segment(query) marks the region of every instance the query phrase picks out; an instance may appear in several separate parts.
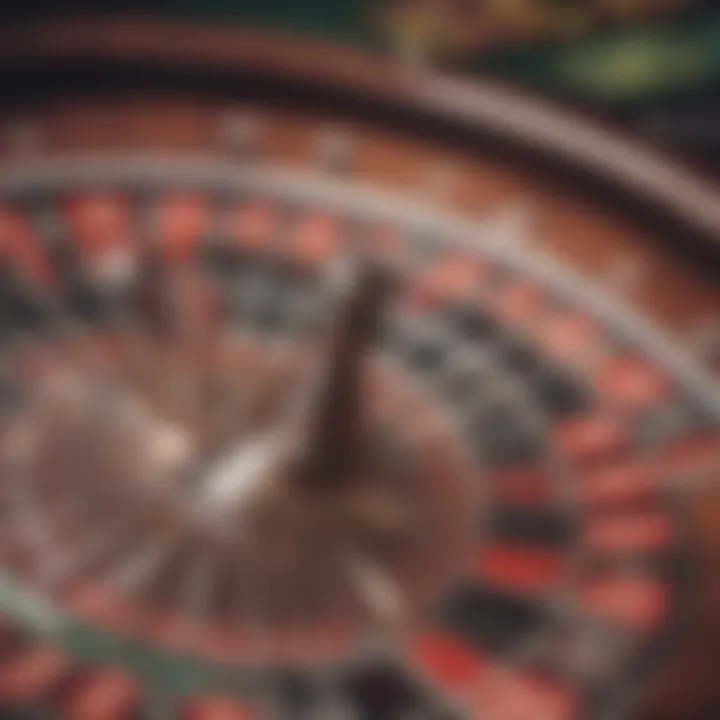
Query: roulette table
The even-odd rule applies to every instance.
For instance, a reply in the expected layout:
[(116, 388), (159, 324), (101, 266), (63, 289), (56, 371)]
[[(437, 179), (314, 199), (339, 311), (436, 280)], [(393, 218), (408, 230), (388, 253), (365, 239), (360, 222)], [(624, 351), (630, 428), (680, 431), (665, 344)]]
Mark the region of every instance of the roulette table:
[(0, 399), (0, 717), (100, 720), (184, 718), (404, 720), (642, 718), (710, 718), (718, 711), (719, 563), (720, 365), (720, 199), (717, 190), (671, 159), (540, 99), (490, 82), (467, 84), (331, 44), (270, 32), (213, 29), (150, 21), (36, 23), (0, 37), (0, 274)]

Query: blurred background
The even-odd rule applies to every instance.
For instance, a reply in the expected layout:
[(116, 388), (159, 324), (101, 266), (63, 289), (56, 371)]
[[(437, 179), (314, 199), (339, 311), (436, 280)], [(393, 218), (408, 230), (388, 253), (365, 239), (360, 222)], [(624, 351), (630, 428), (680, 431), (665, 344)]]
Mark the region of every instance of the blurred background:
[(669, 148), (711, 173), (720, 174), (720, 7), (712, 0), (310, 0), (99, 0), (71, 0), (59, 3), (48, 0), (9, 1), (0, 10), (5, 22), (36, 20), (45, 17), (109, 14), (132, 14), (212, 25), (249, 25), (279, 31), (295, 32), (392, 54), (411, 61), (429, 62), (461, 74), (498, 77), (573, 105), (630, 129), (652, 141)]

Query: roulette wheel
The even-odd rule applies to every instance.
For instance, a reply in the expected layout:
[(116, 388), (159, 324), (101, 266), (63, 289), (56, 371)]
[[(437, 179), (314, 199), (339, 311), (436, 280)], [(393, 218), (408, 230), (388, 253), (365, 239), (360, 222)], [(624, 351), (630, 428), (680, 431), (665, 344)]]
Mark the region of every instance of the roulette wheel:
[(0, 700), (3, 716), (99, 720), (253, 718), (445, 719), (706, 718), (716, 709), (718, 496), (720, 400), (717, 333), (720, 214), (717, 192), (670, 161), (539, 101), (493, 85), (464, 85), (333, 46), (283, 36), (126, 21), (39, 25), (3, 36), (0, 49), (4, 141), (0, 185), (2, 327), (0, 475)]

